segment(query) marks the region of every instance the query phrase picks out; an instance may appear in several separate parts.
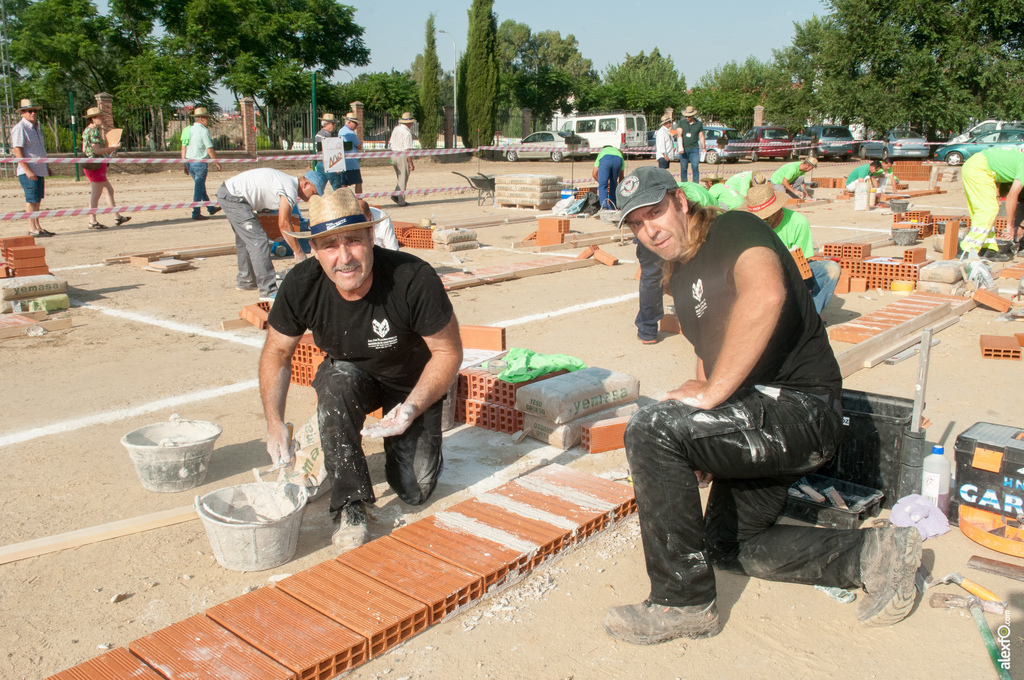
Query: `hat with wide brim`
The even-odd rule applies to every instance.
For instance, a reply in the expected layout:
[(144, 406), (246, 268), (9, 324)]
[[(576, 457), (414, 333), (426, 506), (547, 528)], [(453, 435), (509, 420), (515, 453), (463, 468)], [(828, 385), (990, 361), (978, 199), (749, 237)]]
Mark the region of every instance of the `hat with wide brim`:
[(659, 125), (663, 125), (666, 123), (671, 123), (672, 121), (672, 116), (668, 114), (664, 114), (660, 121)]
[(776, 191), (771, 184), (751, 185), (746, 198), (746, 210), (765, 220), (784, 208), (789, 196), (783, 191)]
[(404, 112), (398, 122), (401, 124), (407, 124), (411, 125), (416, 123), (416, 119), (412, 115), (412, 114), (408, 112)]
[(623, 225), (629, 213), (637, 209), (659, 203), (665, 196), (668, 191), (678, 189), (677, 183), (671, 173), (667, 170), (652, 166), (642, 166), (626, 176), (617, 188), (616, 204), (620, 211), (619, 228)]
[(713, 184), (724, 181), (722, 177), (715, 173), (710, 173), (706, 174), (701, 174), (701, 181), (706, 181)]
[(359, 123), (359, 119), (356, 115), (352, 114), (348, 114), (345, 118), (346, 123), (350, 122), (354, 122)]
[(325, 113), (319, 118), (320, 122), (326, 123), (328, 122), (333, 123), (337, 122), (335, 115), (332, 113)]
[(697, 113), (696, 109), (692, 106), (687, 106), (685, 110), (682, 113), (683, 117), (694, 117)]
[(90, 119), (97, 117), (102, 116), (102, 110), (98, 107), (90, 107), (85, 113), (85, 118)]
[(323, 196), (313, 196), (309, 198), (310, 212), (310, 231), (283, 232), (297, 239), (312, 239), (361, 230), (375, 225), (387, 218), (386, 216), (375, 220), (367, 220), (353, 191), (346, 186), (335, 190), (327, 184)]
[(18, 112), (29, 111), (36, 111), (41, 110), (42, 106), (38, 105), (32, 99), (26, 98), (20, 99), (20, 106), (17, 110)]
[(807, 163), (813, 167), (817, 167), (818, 163), (817, 157), (809, 156), (800, 160), (803, 163)]
[(209, 115), (208, 109), (204, 107), (197, 107), (192, 111), (191, 115), (195, 118), (203, 117), (208, 119)]

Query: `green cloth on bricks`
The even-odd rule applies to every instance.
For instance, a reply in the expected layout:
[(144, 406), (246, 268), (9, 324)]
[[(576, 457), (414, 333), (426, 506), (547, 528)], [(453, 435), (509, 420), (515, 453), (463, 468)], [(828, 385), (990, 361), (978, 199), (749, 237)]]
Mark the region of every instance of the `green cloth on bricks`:
[(568, 355), (560, 354), (542, 354), (523, 348), (511, 348), (504, 358), (508, 368), (497, 377), (501, 380), (512, 383), (520, 383), (535, 379), (544, 375), (562, 370), (571, 372), (586, 368), (586, 364), (579, 359)]

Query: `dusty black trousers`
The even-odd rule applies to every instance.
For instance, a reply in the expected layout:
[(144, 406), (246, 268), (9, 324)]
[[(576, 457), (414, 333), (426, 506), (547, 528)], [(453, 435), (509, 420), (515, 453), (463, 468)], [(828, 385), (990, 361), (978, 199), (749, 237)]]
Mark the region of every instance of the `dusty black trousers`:
[[(367, 414), (381, 407), (386, 413), (408, 395), (388, 389), (371, 376), (351, 363), (328, 359), (322, 361), (312, 384), (318, 395), (318, 422), (326, 471), (334, 479), (330, 507), (332, 512), (353, 501), (375, 502), (376, 498), (362, 446), (361, 430)], [(422, 505), (432, 495), (443, 467), (441, 420), (443, 400), (439, 400), (418, 417), (402, 435), (384, 438), (386, 480), (401, 500), (411, 505)]]
[[(770, 394), (744, 387), (729, 400), (712, 410), (702, 411), (673, 400), (645, 406), (633, 416), (625, 432), (625, 446), (635, 490), (652, 602), (672, 606), (706, 605), (717, 598), (713, 566), (763, 579), (849, 588), (861, 585), (859, 557), (863, 538), (860, 530), (837, 530), (776, 524), (785, 506), (788, 487), (798, 478), (817, 469), (834, 455), (841, 440), (841, 408), (812, 395), (786, 390), (767, 389)], [(706, 511), (703, 515), (695, 469), (714, 475)]]

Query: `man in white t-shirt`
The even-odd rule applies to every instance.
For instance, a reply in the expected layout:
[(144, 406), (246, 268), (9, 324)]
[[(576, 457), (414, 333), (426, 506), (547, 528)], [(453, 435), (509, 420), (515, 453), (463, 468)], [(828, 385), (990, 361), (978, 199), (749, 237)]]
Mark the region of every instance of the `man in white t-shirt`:
[(258, 288), (261, 300), (272, 300), (277, 292), (276, 274), (271, 259), (269, 239), (254, 214), (260, 211), (277, 211), (280, 231), (295, 253), (302, 252), (296, 241), (284, 233), (292, 230), (291, 219), (292, 209), (299, 200), (308, 201), (312, 195), (322, 195), (327, 179), (323, 172), (311, 171), (300, 177), (295, 177), (274, 169), (262, 168), (243, 172), (225, 181), (217, 193), (218, 203), (222, 207), (235, 235), (238, 270), (236, 286), (239, 290), (252, 290)]
[[(410, 127), (417, 122), (411, 113), (405, 111), (393, 131), (389, 143), (391, 151), (406, 151), (414, 148), (413, 136)], [(415, 169), (412, 157), (407, 156), (392, 157), (392, 163), (396, 173), (397, 180), (396, 191), (405, 192), (410, 173)], [(407, 202), (404, 195), (390, 197), (398, 206), (404, 206)]]
[(660, 126), (655, 135), (655, 157), (658, 163), (658, 167), (664, 169), (669, 169), (670, 156), (673, 149), (672, 134), (672, 117), (667, 114), (661, 118)]

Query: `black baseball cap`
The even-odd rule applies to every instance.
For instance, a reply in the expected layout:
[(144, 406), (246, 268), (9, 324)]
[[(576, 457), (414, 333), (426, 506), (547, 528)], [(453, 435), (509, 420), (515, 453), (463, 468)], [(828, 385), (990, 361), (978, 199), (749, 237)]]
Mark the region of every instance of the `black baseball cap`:
[(620, 210), (620, 219), (617, 226), (621, 227), (631, 211), (659, 203), (665, 196), (667, 192), (678, 188), (676, 180), (668, 170), (652, 166), (643, 166), (630, 173), (617, 187), (617, 204)]

